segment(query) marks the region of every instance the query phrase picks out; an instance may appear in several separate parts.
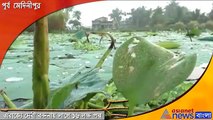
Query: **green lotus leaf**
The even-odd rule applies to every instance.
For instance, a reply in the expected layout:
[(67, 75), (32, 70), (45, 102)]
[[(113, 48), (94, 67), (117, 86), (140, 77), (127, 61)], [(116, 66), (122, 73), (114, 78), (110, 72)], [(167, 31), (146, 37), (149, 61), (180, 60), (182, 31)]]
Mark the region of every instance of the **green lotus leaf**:
[(55, 82), (51, 82), (50, 87), (51, 91), (50, 95), (48, 108), (60, 108), (60, 109), (69, 107), (71, 105), (75, 102), (79, 101), (85, 98), (89, 95), (103, 92), (106, 85), (109, 81), (111, 79), (101, 78), (98, 72), (99, 69), (98, 68), (86, 69), (84, 67), (81, 69), (72, 76), (69, 76), (63, 80), (63, 82), (59, 84), (60, 83)]
[(180, 44), (176, 42), (170, 41), (163, 41), (159, 42), (156, 44), (167, 49), (178, 49), (180, 46)]
[(118, 48), (115, 54), (113, 65), (113, 79), (117, 88), (129, 101), (129, 105), (130, 109), (137, 104), (142, 104), (146, 103), (155, 98), (159, 96), (163, 93), (169, 91), (184, 81), (189, 76), (193, 69), (195, 65), (196, 61), (196, 54), (181, 56), (182, 55), (177, 56), (172, 52), (164, 48), (149, 42), (141, 38), (135, 37), (128, 40)]

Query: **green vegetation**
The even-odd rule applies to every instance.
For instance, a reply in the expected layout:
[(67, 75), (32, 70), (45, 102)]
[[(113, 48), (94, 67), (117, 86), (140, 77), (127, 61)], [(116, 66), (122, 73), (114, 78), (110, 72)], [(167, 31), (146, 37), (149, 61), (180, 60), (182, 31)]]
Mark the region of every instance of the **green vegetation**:
[[(198, 28), (203, 30), (210, 29), (208, 30), (213, 30), (213, 10), (206, 14), (205, 13), (201, 13), (199, 9), (195, 9), (194, 11), (191, 11), (187, 8), (179, 5), (175, 0), (171, 0), (170, 4), (169, 4), (164, 8), (158, 7), (155, 9), (146, 9), (144, 6), (136, 8), (131, 9), (131, 12), (127, 13), (117, 8), (113, 9), (109, 16), (113, 21), (115, 29), (121, 31), (154, 31), (169, 30), (182, 31), (186, 31), (186, 29)], [(52, 32), (60, 32), (70, 30), (70, 31), (74, 31), (82, 29), (88, 29), (81, 25), (80, 18), (81, 20), (81, 13), (82, 12), (73, 10), (73, 7), (71, 7), (54, 13), (49, 16), (48, 15), (49, 27), (49, 31)], [(27, 28), (27, 31), (32, 32), (33, 30), (33, 26), (35, 25), (32, 25)], [(125, 17), (126, 19), (124, 20), (121, 19)], [(126, 18), (127, 15), (131, 17)]]
[[(199, 9), (195, 9), (194, 11), (190, 11), (187, 7), (181, 6), (174, 0), (170, 0), (172, 1), (164, 8), (158, 7), (155, 9), (146, 9), (144, 6), (136, 8), (131, 9), (131, 12), (127, 13), (126, 13), (121, 10), (117, 8), (111, 11), (113, 12), (109, 14), (109, 15), (114, 22), (115, 20), (116, 26), (117, 29), (122, 31), (126, 30), (143, 31), (155, 30), (153, 31), (170, 30), (174, 30), (178, 31), (180, 30), (185, 32), (186, 28), (190, 29), (198, 27), (198, 28), (213, 30), (212, 21), (213, 23), (213, 9), (208, 13), (207, 14), (203, 13), (201, 13)], [(129, 15), (131, 17), (124, 19), (126, 20), (121, 21), (124, 16)]]
[[(113, 51), (109, 57), (110, 49), (109, 49), (104, 53), (100, 53), (100, 50), (96, 51), (82, 51), (83, 48), (74, 51), (75, 42), (71, 43), (68, 40), (76, 34), (69, 34), (49, 33), (51, 53), (50, 59), (51, 59), (49, 74), (50, 84), (49, 82), (50, 92), (46, 108), (77, 109), (102, 109), (106, 111), (106, 117), (110, 117), (113, 118), (113, 114), (121, 114), (117, 117), (124, 117), (128, 111), (128, 107), (132, 107), (130, 100), (119, 88), (117, 84), (114, 83), (114, 75), (112, 78), (112, 69), (110, 66), (115, 58)], [(160, 91), (160, 95), (153, 97), (152, 91), (148, 89), (149, 94), (151, 97), (147, 99), (147, 94), (144, 94), (145, 88), (140, 86), (140, 89), (134, 94), (141, 93), (143, 98), (144, 99), (135, 97), (144, 103), (139, 104), (133, 108), (134, 114), (146, 112), (166, 104), (178, 97), (193, 85), (187, 81), (171, 89), (168, 89), (164, 91)], [(124, 33), (120, 32), (111, 32), (110, 35), (116, 38), (116, 46), (118, 46), (117, 53), (122, 46), (128, 42), (130, 37), (147, 35), (149, 32), (129, 32)], [(99, 32), (90, 32), (91, 36), (89, 36), (90, 43), (87, 42), (83, 32), (79, 32), (78, 35), (83, 39), (76, 40), (86, 45), (88, 44), (100, 47), (99, 40), (101, 35), (105, 36), (103, 40), (107, 40), (110, 38), (107, 33)], [(175, 32), (150, 32), (152, 34), (156, 33), (156, 36), (150, 35), (145, 39), (155, 43), (160, 40), (157, 38), (168, 40), (176, 36), (186, 38), (183, 34)], [(23, 63), (29, 64), (30, 63), (28, 59), (31, 57), (32, 52), (24, 53), (22, 51), (8, 57), (13, 58), (18, 67)], [(183, 50), (184, 52), (190, 50), (186, 47), (191, 44), (181, 39), (176, 39), (178, 40), (164, 41), (161, 42), (174, 42), (182, 45), (181, 49), (173, 50), (174, 52)], [(22, 92), (15, 92), (7, 91), (16, 88), (10, 84), (8, 82), (8, 90), (6, 90), (8, 96), (12, 97), (14, 93), (18, 98), (23, 97)], [(152, 46), (147, 46), (144, 43), (143, 50), (139, 50), (156, 56), (152, 54), (159, 54), (160, 50), (156, 53)], [(17, 106), (17, 108), (33, 108), (33, 103), (31, 99), (23, 106)], [(137, 53), (128, 56), (128, 50), (123, 54), (119, 55), (124, 57), (123, 61), (132, 56), (133, 57), (137, 58)], [(195, 41), (198, 45), (193, 48), (202, 48), (206, 45), (199, 42), (200, 41)], [(21, 74), (22, 75), (28, 74), (30, 68), (23, 66), (22, 71), (27, 74)], [(31, 38), (28, 34), (23, 34), (18, 40)], [(28, 82), (26, 86), (17, 82), (15, 85), (20, 85), (21, 89), (32, 84)], [(76, 57), (74, 58), (67, 58), (63, 59), (63, 56), (68, 54)], [(130, 46), (130, 52), (135, 50), (138, 46)], [(141, 69), (143, 72), (139, 73), (148, 75), (148, 71)], [(9, 102), (13, 100), (7, 101), (8, 107), (15, 107)], [(10, 74), (15, 76), (20, 75), (20, 73), (15, 72)], [(149, 67), (149, 65), (137, 60), (145, 66)], [(137, 43), (142, 38), (138, 38), (134, 41)], [(180, 62), (185, 61), (185, 56), (183, 59), (179, 58)], [(149, 58), (149, 63), (155, 62)], [(29, 77), (26, 77), (24, 82), (27, 82)], [(104, 49), (107, 47), (103, 46), (99, 49)], [(107, 104), (111, 104), (110, 107), (107, 108)], [(108, 43), (108, 41), (104, 41), (101, 43)], [(184, 72), (186, 72), (182, 70), (187, 68), (179, 68)], [(153, 84), (145, 82), (142, 84)], [(103, 64), (100, 69), (99, 64)], [(151, 87), (157, 86), (156, 83)], [(113, 107), (120, 108), (118, 109), (113, 109)], [(61, 59), (56, 56), (62, 56)], [(164, 77), (158, 76), (159, 79)], [(22, 54), (25, 56), (23, 60)], [(25, 54), (29, 54), (26, 58)], [(17, 55), (22, 56), (16, 58)], [(161, 58), (159, 55), (155, 57)], [(5, 74), (1, 78), (4, 79)], [(131, 115), (131, 111), (130, 109), (129, 115)], [(165, 67), (162, 64), (162, 69)], [(144, 48), (151, 48), (148, 50)], [(142, 101), (147, 100), (146, 103)], [(25, 48), (29, 50), (31, 48)], [(140, 54), (144, 57), (144, 54)], [(132, 65), (131, 61), (129, 65)], [(170, 66), (170, 64), (164, 64)], [(100, 57), (101, 59), (97, 62)], [(137, 71), (134, 76), (136, 76)], [(186, 79), (181, 79), (182, 81)], [(132, 93), (136, 91), (131, 91)]]
[(187, 35), (190, 39), (192, 43), (192, 37), (197, 36), (199, 36), (201, 33), (201, 31), (197, 28), (192, 27), (191, 29), (187, 30), (186, 37)]
[(65, 30), (66, 20), (68, 16), (66, 13), (67, 12), (65, 12), (61, 10), (62, 11), (58, 11), (48, 16), (48, 20), (49, 32), (60, 32)]
[(180, 44), (176, 42), (170, 41), (161, 41), (156, 44), (167, 49), (178, 49), (180, 46)]
[[(81, 12), (75, 11), (71, 8), (66, 10), (59, 11), (47, 17), (40, 19), (35, 23), (34, 38), (24, 43), (21, 38), (14, 42), (10, 49), (15, 49), (23, 44), (27, 44), (27, 51), (13, 51), (4, 58), (10, 58), (6, 63), (13, 62), (15, 67), (7, 66), (3, 69), (11, 75), (19, 76), (24, 71), (21, 77), (26, 81), (12, 84), (6, 83), (8, 76), (1, 79), (6, 79), (0, 87), (6, 85), (9, 93), (7, 97), (6, 91), (0, 90), (0, 95), (3, 99), (8, 107), (14, 109), (18, 108), (53, 109), (103, 109), (106, 113), (106, 117), (113, 118), (115, 115), (119, 117), (127, 117), (126, 112), (130, 116), (137, 113), (143, 113), (163, 105), (175, 99), (181, 95), (193, 85), (193, 83), (185, 81), (196, 65), (197, 57), (195, 54), (185, 55), (180, 54), (178, 55), (174, 54), (181, 52), (183, 47), (185, 53), (191, 50), (191, 43), (184, 41), (187, 35), (190, 38), (201, 35), (201, 24), (203, 29), (207, 28), (211, 30), (213, 18), (213, 9), (207, 16), (198, 10), (190, 11), (187, 8), (179, 6), (174, 0), (170, 4), (165, 7), (165, 12), (160, 6), (154, 10), (143, 7), (132, 9), (130, 13), (124, 13), (118, 9), (114, 9), (110, 15), (111, 19), (115, 22), (115, 26), (118, 30), (122, 30), (127, 33), (117, 32), (83, 31), (80, 21)], [(16, 90), (28, 86), (33, 83), (33, 93), (33, 98), (23, 106), (18, 106), (9, 98), (10, 94), (23, 95), (23, 91), (16, 94)], [(213, 46), (197, 42), (193, 47), (196, 51), (201, 48), (206, 49), (200, 52), (210, 55), (208, 50)], [(158, 30), (171, 30), (180, 31), (188, 30), (186, 36), (179, 32), (158, 32)], [(106, 49), (105, 44), (109, 41), (103, 41), (101, 45), (101, 40), (110, 40), (110, 44), (106, 51), (100, 54), (100, 50)], [(76, 33), (65, 33), (66, 29), (66, 24), (70, 24), (70, 29)], [(122, 22), (122, 16), (128, 14), (131, 16)], [(212, 40), (212, 37), (206, 37), (199, 40)], [(30, 67), (32, 67), (32, 76), (28, 77)], [(183, 38), (174, 40), (170, 41), (174, 36)], [(23, 68), (16, 67), (20, 64), (26, 65)], [(115, 48), (115, 44), (119, 46), (114, 53), (113, 48)], [(72, 19), (70, 19), (69, 12), (73, 12)], [(50, 32), (55, 32), (57, 33), (48, 34), (48, 24)], [(149, 30), (145, 32), (135, 32), (133, 31)], [(208, 57), (203, 57), (198, 59), (200, 63), (201, 59), (205, 59)], [(50, 38), (51, 47), (49, 48), (49, 42), (48, 38)], [(15, 89), (15, 93), (10, 91), (10, 89)], [(160, 39), (169, 41), (161, 41), (156, 43)], [(142, 36), (149, 40), (139, 37), (134, 36)], [(49, 56), (49, 49), (51, 50), (51, 56)], [(30, 93), (25, 88), (26, 94)], [(31, 60), (33, 60), (33, 66), (31, 66)], [(32, 77), (32, 83), (28, 81)], [(34, 54), (32, 59), (32, 49)], [(167, 49), (176, 49), (171, 51)], [(29, 33), (24, 35), (29, 36)]]
[(10, 99), (3, 90), (0, 90), (0, 94), (4, 100), (6, 105), (10, 108), (12, 109), (16, 109), (17, 107), (16, 106)]
[(182, 83), (170, 91), (167, 92), (163, 94), (157, 98), (153, 100), (152, 100), (146, 104), (150, 105), (148, 106), (153, 109), (163, 105), (172, 101), (183, 94), (184, 93), (188, 90), (189, 90), (190, 87), (192, 87), (193, 83), (183, 83), (185, 82)]
[[(59, 11), (53, 13), (48, 16), (48, 25), (49, 29), (48, 27), (50, 33), (56, 33), (67, 32), (67, 30), (78, 30), (84, 27), (81, 26), (80, 20), (81, 16), (81, 12), (79, 11), (73, 10), (73, 7), (71, 7), (69, 8), (63, 9)], [(34, 30), (34, 24), (31, 25), (25, 30), (29, 32), (33, 32)]]
[(179, 22), (176, 23), (172, 26), (171, 26), (174, 30), (178, 31), (182, 31), (186, 29), (185, 25), (184, 24), (184, 23), (179, 21)]
[(210, 20), (206, 22), (205, 27), (206, 28), (213, 31), (213, 21)]
[(69, 25), (73, 26), (71, 28), (71, 30), (79, 30), (81, 28), (81, 24), (79, 20), (81, 19), (81, 12), (79, 11), (73, 11), (73, 14), (72, 18), (74, 18), (68, 21)]
[(81, 50), (92, 51), (96, 50), (100, 50), (102, 47), (98, 45), (96, 45), (92, 43), (85, 42), (79, 41), (78, 41), (73, 44), (74, 49)]
[(164, 93), (171, 90), (175, 87), (183, 82), (191, 73), (195, 66), (196, 62), (196, 54), (194, 54), (183, 56), (180, 55), (175, 57), (174, 58), (175, 54), (167, 50), (153, 44), (141, 38), (134, 37), (128, 40), (118, 48), (115, 54), (113, 64), (113, 79), (118, 91), (122, 93), (125, 98), (128, 99), (129, 107), (128, 115), (132, 115), (134, 112), (134, 107), (138, 104), (144, 104), (158, 97)]
[(114, 21), (115, 25), (115, 29), (116, 27), (117, 29), (120, 24), (122, 16), (120, 16), (125, 14), (120, 10), (117, 8), (111, 11), (113, 12), (110, 14), (109, 13), (110, 18)]

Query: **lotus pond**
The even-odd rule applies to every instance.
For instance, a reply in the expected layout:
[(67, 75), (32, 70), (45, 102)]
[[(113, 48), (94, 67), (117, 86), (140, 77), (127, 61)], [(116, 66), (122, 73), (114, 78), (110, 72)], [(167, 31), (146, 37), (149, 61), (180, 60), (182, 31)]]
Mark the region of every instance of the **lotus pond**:
[[(50, 51), (50, 55), (49, 78), (52, 83), (51, 84), (63, 82), (65, 80), (70, 78), (80, 70), (81, 71), (94, 67), (107, 49), (110, 44), (110, 39), (104, 36), (100, 44), (99, 42), (100, 36), (96, 35), (90, 35), (90, 43), (85, 45), (82, 43), (87, 39), (84, 37), (80, 40), (72, 42), (72, 38), (73, 34), (69, 33), (49, 33)], [(151, 110), (171, 101), (179, 96), (191, 87), (196, 81), (200, 77), (196, 74), (202, 74), (202, 72), (209, 62), (211, 58), (212, 53), (213, 49), (213, 41), (201, 41), (194, 37), (192, 43), (190, 40), (184, 33), (170, 32), (159, 32), (154, 36), (147, 32), (112, 32), (110, 33), (116, 40), (115, 48), (117, 48), (123, 43), (127, 40), (134, 36), (142, 37), (147, 40), (165, 47), (178, 54), (183, 54), (196, 53), (197, 57), (196, 68), (200, 70), (194, 72), (185, 82), (175, 88), (171, 91), (165, 93), (158, 98), (151, 101), (146, 104), (138, 105), (135, 111), (138, 112), (144, 112)], [(23, 104), (31, 101), (33, 96), (32, 87), (32, 73), (33, 51), (33, 33), (23, 33), (18, 37), (8, 51), (5, 57), (0, 70), (0, 89), (3, 89), (12, 100), (19, 106)], [(98, 70), (98, 78), (92, 82), (98, 83), (90, 87), (86, 86), (82, 87), (78, 92), (77, 90), (69, 101), (69, 104), (76, 101), (81, 100), (87, 94), (96, 92), (97, 88), (100, 88), (100, 92), (104, 93), (99, 93), (91, 99), (91, 103), (95, 103), (100, 106), (104, 106), (104, 99), (119, 100), (125, 100), (121, 93), (118, 92), (113, 82), (105, 86), (105, 83), (109, 81), (112, 77), (113, 58), (116, 50), (114, 49), (107, 58), (102, 66), (102, 68)], [(200, 37), (211, 36), (211, 33), (201, 33)], [(3, 108), (4, 106), (4, 102), (0, 96), (0, 107)], [(100, 77), (104, 81), (98, 82)], [(171, 47), (171, 45), (178, 46), (176, 47)], [(169, 42), (169, 45), (163, 42)]]

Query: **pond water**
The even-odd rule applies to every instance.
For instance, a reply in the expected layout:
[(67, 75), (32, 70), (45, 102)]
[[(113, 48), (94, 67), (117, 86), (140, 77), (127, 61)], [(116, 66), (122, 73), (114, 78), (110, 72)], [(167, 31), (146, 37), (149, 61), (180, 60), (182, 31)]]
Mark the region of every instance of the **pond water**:
[[(17, 38), (16, 43), (17, 45), (12, 46), (10, 50), (7, 53), (2, 64), (0, 71), (0, 89), (5, 90), (8, 96), (13, 99), (20, 98), (32, 98), (32, 62), (33, 54), (32, 56), (33, 48), (33, 34), (27, 33), (23, 33)], [(80, 67), (85, 66), (90, 67), (94, 67), (110, 44), (109, 38), (103, 38), (101, 45), (103, 49), (92, 51), (75, 50), (72, 43), (68, 41), (71, 39), (71, 34), (65, 33), (60, 34), (49, 34), (50, 46), (50, 58), (49, 77), (51, 81), (60, 81), (68, 76), (72, 76)], [(118, 47), (126, 40), (134, 36), (142, 37), (150, 41), (155, 43), (161, 41), (173, 41), (177, 42), (181, 45), (179, 49), (173, 49), (174, 52), (186, 54), (193, 53), (197, 53), (197, 60), (196, 67), (208, 64), (213, 50), (213, 41), (199, 41), (198, 38), (193, 38), (193, 41), (191, 43), (190, 39), (183, 34), (174, 32), (158, 32), (156, 36), (150, 36), (145, 32), (134, 32), (129, 37), (129, 33), (123, 33), (115, 32), (110, 34), (117, 40), (116, 47)], [(102, 77), (109, 79), (111, 78), (113, 56), (116, 50), (113, 50), (110, 57), (109, 55), (104, 64), (102, 69), (99, 71)], [(100, 36), (92, 35), (90, 39), (93, 43), (99, 45)], [(204, 37), (211, 35), (208, 33), (202, 33), (200, 37)], [(84, 41), (87, 38), (83, 38)], [(1, 97), (0, 101), (2, 101)]]

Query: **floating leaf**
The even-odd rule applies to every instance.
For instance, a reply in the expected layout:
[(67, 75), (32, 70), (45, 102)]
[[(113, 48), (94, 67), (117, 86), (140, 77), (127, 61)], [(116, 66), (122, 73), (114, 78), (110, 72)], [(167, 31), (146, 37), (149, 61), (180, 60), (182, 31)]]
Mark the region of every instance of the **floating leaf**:
[(89, 51), (99, 50), (103, 47), (101, 47), (92, 43), (78, 41), (74, 43), (74, 45), (73, 43), (74, 49), (79, 50), (77, 49)]
[[(60, 99), (56, 98), (58, 101), (55, 105), (51, 104), (49, 107), (49, 108), (53, 107), (65, 108), (69, 106), (75, 102), (81, 100), (86, 97), (87, 97), (88, 94), (93, 93), (98, 93), (104, 91), (104, 89), (106, 85), (109, 81), (109, 79), (103, 80), (98, 76), (98, 69), (86, 69), (84, 68), (77, 72), (74, 76), (70, 77), (67, 77), (65, 80), (64, 79), (62, 84), (55, 83), (51, 83), (51, 88), (52, 92), (51, 93), (53, 96), (57, 94), (57, 97), (59, 94), (61, 97)], [(64, 93), (61, 96), (60, 94)], [(71, 86), (72, 88), (72, 89), (70, 88)], [(69, 84), (68, 86), (66, 85)], [(72, 86), (74, 85), (75, 87)], [(58, 91), (59, 90), (61, 91)]]
[(213, 41), (213, 36), (206, 36), (208, 37), (203, 37), (198, 39), (198, 40), (205, 41)]
[(170, 41), (163, 41), (159, 42), (156, 44), (167, 49), (176, 49), (180, 47), (180, 44), (176, 42)]
[(159, 96), (163, 93), (170, 90), (184, 81), (192, 71), (195, 65), (196, 61), (196, 56), (195, 54), (184, 56), (177, 56), (173, 53), (161, 47), (151, 43), (141, 38), (132, 38), (119, 47), (115, 54), (113, 65), (113, 79), (118, 89), (129, 101), (129, 105), (130, 109), (129, 114), (130, 116), (133, 109), (136, 104), (142, 104), (146, 103), (155, 98)]
[(68, 84), (66, 85), (65, 85), (55, 90), (54, 91), (54, 92), (50, 98), (49, 101), (50, 99), (49, 104), (50, 107), (51, 105), (51, 108), (61, 108), (62, 105), (63, 107), (63, 103), (66, 98), (67, 100), (67, 98), (74, 88), (76, 84)]

